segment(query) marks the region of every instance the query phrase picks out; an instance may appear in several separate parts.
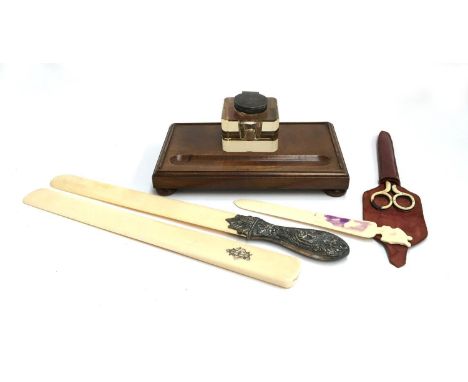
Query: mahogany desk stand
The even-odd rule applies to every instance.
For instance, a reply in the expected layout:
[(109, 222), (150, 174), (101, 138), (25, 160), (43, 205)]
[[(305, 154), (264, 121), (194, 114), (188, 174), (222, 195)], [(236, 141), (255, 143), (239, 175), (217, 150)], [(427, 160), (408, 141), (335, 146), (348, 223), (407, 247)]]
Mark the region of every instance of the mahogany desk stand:
[(321, 190), (332, 196), (342, 196), (349, 186), (349, 177), (340, 147), (332, 124), (327, 122), (281, 122), (279, 132), (279, 147), (277, 151), (268, 153), (254, 152), (233, 153), (222, 151), (221, 123), (176, 123), (170, 126), (152, 177), (153, 185), (158, 194), (167, 196), (179, 189), (212, 190)]

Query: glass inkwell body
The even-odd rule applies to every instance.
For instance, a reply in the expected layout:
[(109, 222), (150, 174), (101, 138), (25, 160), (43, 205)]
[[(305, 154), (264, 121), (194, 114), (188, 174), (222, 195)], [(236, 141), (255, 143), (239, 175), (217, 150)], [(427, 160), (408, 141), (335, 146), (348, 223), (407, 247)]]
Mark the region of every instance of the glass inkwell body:
[(234, 97), (225, 98), (224, 103), (221, 122), (222, 134), (222, 143), (223, 151), (228, 152), (275, 152), (278, 148), (279, 116), (277, 104), (277, 100), (272, 97), (266, 97), (258, 92), (244, 91)]

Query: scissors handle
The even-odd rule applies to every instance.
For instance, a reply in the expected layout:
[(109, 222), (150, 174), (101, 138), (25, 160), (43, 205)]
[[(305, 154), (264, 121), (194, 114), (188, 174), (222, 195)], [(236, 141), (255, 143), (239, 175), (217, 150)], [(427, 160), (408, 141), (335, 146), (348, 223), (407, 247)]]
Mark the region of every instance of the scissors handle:
[[(393, 197), (389, 194), (392, 190), (392, 185), (389, 181), (385, 181), (385, 189), (378, 191), (374, 192), (371, 196), (370, 198), (370, 202), (375, 209), (382, 210), (387, 209), (391, 207), (393, 203)], [(380, 197), (388, 200), (386, 204), (380, 204), (375, 201), (376, 197)]]
[[(392, 188), (393, 193), (394, 191), (394, 195), (392, 199), (394, 204), (398, 209), (403, 210), (411, 210), (415, 205), (415, 198), (410, 194), (402, 191), (398, 189), (396, 185), (393, 185)], [(410, 204), (407, 206), (401, 205), (398, 201), (399, 198), (405, 199), (409, 200)]]
[[(375, 209), (382, 210), (389, 209), (392, 205), (401, 210), (405, 211), (410, 210), (414, 207), (416, 202), (414, 197), (410, 194), (402, 191), (398, 189), (397, 185), (392, 185), (390, 181), (386, 180), (385, 183), (385, 189), (377, 191), (372, 194), (370, 198), (370, 202)], [(386, 204), (381, 204), (381, 202), (375, 202), (377, 197), (388, 200)], [(400, 203), (399, 199), (405, 200), (405, 199), (409, 201), (409, 205), (407, 202)], [(393, 192), (394, 195), (391, 195), (390, 192)]]
[(377, 145), (378, 158), (379, 172), (379, 183), (384, 184), (387, 180), (395, 184), (400, 185), (400, 181), (395, 157), (394, 152), (393, 143), (389, 132), (381, 131), (378, 138)]

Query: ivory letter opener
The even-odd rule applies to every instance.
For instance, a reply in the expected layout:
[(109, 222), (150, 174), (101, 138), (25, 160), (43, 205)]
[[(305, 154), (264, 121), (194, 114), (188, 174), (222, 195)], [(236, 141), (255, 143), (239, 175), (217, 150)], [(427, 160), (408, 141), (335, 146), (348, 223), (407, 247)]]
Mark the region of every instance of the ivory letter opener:
[(364, 238), (372, 238), (377, 235), (381, 235), (381, 241), (392, 244), (399, 244), (410, 248), (412, 237), (407, 235), (402, 229), (388, 226), (379, 226), (374, 222), (344, 218), (283, 206), (267, 202), (248, 200), (235, 200), (235, 205), (240, 208), (246, 210), (265, 214), (316, 226)]
[(24, 198), (24, 203), (83, 223), (182, 254), (222, 268), (286, 288), (291, 287), (299, 273), (300, 263), (297, 258), (242, 244), (237, 241), (184, 228), (156, 221), (148, 217), (142, 216), (127, 210), (121, 209), (89, 199), (63, 192), (47, 189), (40, 189), (31, 193)]
[(71, 175), (63, 175), (55, 178), (51, 181), (51, 186), (54, 188), (142, 212), (220, 231), (240, 236), (249, 239), (259, 239), (273, 242), (305, 256), (324, 261), (338, 260), (348, 255), (349, 248), (346, 242), (337, 236), (328, 232), (309, 229), (276, 226), (256, 217), (240, 215), (233, 213), (137, 191)]

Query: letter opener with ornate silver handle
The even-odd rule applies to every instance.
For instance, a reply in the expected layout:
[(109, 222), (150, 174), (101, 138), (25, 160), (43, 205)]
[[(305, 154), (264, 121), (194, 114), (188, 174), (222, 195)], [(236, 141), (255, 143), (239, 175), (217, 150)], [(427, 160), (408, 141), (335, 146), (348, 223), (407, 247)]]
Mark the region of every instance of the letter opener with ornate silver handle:
[(39, 189), (26, 196), (23, 200), (25, 204), (127, 237), (173, 251), (198, 260), (282, 287), (287, 288), (291, 287), (298, 276), (301, 264), (297, 258), (277, 253), (252, 246), (242, 244), (238, 241), (160, 222), (146, 216), (142, 216), (131, 211), (119, 208), (87, 198), (49, 189)]
[(381, 241), (392, 244), (399, 244), (410, 248), (412, 237), (407, 235), (402, 229), (388, 226), (378, 226), (375, 222), (351, 219), (338, 217), (321, 213), (308, 211), (260, 201), (242, 199), (234, 202), (236, 206), (245, 210), (261, 213), (294, 221), (312, 225), (364, 238), (372, 238), (377, 235), (381, 235)]
[(250, 216), (246, 216), (216, 209), (124, 188), (92, 180), (70, 175), (64, 175), (54, 178), (51, 182), (51, 187), (142, 212), (237, 235), (249, 239), (258, 239), (276, 243), (305, 256), (324, 261), (338, 260), (348, 255), (350, 249), (344, 240), (328, 232), (309, 229), (285, 227), (270, 224), (259, 218)]

